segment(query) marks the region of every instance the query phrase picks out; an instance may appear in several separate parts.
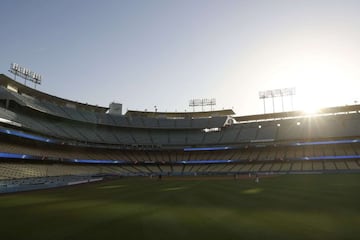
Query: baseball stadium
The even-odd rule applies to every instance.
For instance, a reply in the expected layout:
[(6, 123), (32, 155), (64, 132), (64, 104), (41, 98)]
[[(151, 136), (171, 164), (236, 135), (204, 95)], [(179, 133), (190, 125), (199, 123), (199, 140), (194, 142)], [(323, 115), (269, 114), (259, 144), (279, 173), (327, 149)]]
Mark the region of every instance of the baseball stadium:
[(87, 104), (48, 94), (25, 85), (6, 75), (0, 74), (0, 209), (2, 218), (0, 232), (3, 239), (230, 239), (358, 239), (360, 218), (360, 104), (324, 108), (310, 115), (300, 111), (289, 111), (243, 116), (239, 116), (231, 109), (206, 111), (170, 112), (122, 110), (122, 104), (114, 102), (105, 107)]

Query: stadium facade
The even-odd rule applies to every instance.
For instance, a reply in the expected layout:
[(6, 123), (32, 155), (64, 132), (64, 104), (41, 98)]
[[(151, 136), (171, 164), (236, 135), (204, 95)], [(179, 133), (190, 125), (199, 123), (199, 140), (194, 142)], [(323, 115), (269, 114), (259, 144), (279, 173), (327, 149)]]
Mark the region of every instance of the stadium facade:
[(312, 117), (297, 111), (247, 116), (236, 116), (232, 110), (174, 113), (129, 111), (122, 115), (121, 104), (112, 104), (108, 107), (101, 107), (77, 102), (50, 95), (26, 86), (4, 75), (0, 75), (0, 179), (16, 179), (63, 176), (136, 175), (192, 175), (215, 174), (246, 174), (299, 173), (356, 172), (360, 171), (360, 105), (326, 108)]

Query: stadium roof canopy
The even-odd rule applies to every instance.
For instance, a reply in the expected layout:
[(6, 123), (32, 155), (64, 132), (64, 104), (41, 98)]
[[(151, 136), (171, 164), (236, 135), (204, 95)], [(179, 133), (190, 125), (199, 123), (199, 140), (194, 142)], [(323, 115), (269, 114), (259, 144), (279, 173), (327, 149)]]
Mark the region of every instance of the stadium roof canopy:
[[(235, 118), (237, 122), (264, 121), (278, 119), (294, 118), (303, 117), (309, 115), (303, 111), (291, 111), (287, 112), (282, 112), (263, 114), (257, 115), (237, 116), (233, 118)], [(325, 115), (332, 115), (339, 114), (356, 112), (360, 112), (360, 105), (349, 105), (345, 106), (341, 106), (325, 108), (320, 109), (315, 113), (314, 114), (310, 114), (310, 116)]]
[(14, 80), (3, 74), (0, 74), (0, 86), (2, 86), (6, 88), (14, 90), (19, 93), (34, 97), (37, 99), (55, 103), (59, 105), (63, 105), (63, 106), (71, 104), (72, 105), (79, 109), (83, 109), (88, 111), (105, 113), (108, 109), (107, 107), (102, 107), (94, 105), (86, 104), (57, 97), (37, 90), (20, 83)]
[[(104, 113), (108, 111), (109, 107), (104, 107), (82, 103), (70, 100), (57, 97), (37, 90), (18, 82), (3, 74), (0, 74), (0, 85), (6, 88), (11, 89), (21, 94), (28, 95), (40, 100), (43, 100), (54, 103), (58, 105), (67, 106), (71, 105), (77, 109), (81, 109), (94, 112), (99, 112)], [(225, 110), (210, 111), (200, 112), (151, 112), (130, 110), (124, 115), (131, 117), (141, 117), (164, 118), (201, 118), (223, 116), (229, 116), (235, 114), (233, 110), (229, 109)]]

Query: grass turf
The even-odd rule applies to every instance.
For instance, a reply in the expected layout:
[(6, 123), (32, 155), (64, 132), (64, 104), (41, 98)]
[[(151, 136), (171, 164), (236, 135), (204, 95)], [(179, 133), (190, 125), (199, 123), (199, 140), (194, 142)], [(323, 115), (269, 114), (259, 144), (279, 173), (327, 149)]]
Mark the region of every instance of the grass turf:
[(197, 180), (164, 178), (160, 181), (141, 178), (131, 178), (86, 185), (41, 191), (0, 195), (0, 239), (158, 239), (278, 239), (360, 239), (360, 174), (340, 174), (338, 175), (291, 175), (262, 178), (257, 185), (252, 179), (233, 180), (229, 179), (206, 179), (198, 178)]

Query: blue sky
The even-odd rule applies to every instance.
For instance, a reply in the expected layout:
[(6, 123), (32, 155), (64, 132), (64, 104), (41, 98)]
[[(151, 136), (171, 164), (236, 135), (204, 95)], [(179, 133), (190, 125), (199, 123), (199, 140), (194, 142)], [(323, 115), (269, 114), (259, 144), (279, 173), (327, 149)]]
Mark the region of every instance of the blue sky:
[[(293, 100), (295, 109), (352, 104), (360, 99), (360, 69), (358, 65), (360, 59), (360, 1), (296, 1), (186, 0), (119, 1), (101, 0), (2, 0), (0, 4), (1, 11), (0, 20), (1, 37), (0, 52), (0, 73), (7, 73), (11, 62), (15, 62), (43, 75), (43, 83), (37, 89), (57, 96), (91, 104), (106, 106), (113, 101), (123, 103), (125, 109), (153, 111), (156, 105), (159, 111), (193, 111), (188, 105), (189, 100), (195, 98), (217, 98), (216, 109), (233, 108), (237, 115), (258, 114), (263, 113), (263, 103), (258, 96), (259, 91), (282, 88), (295, 87), (297, 93)], [(281, 111), (282, 107), (279, 98), (275, 102), (275, 111)], [(268, 112), (273, 112), (272, 103), (268, 99), (266, 106)], [(285, 98), (285, 110), (290, 110), (290, 99)]]

